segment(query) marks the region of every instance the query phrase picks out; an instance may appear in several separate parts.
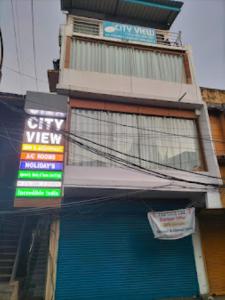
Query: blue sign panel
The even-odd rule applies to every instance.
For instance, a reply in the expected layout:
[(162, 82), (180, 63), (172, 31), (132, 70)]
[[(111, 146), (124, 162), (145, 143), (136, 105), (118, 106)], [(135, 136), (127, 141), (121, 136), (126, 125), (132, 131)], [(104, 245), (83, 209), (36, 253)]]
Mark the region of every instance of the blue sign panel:
[(48, 170), (48, 171), (52, 170), (56, 171), (63, 170), (63, 163), (48, 162), (36, 161), (37, 162), (31, 161), (21, 161), (20, 164), (20, 169), (23, 170)]
[(136, 41), (154, 44), (156, 44), (156, 34), (155, 30), (150, 28), (132, 25), (126, 24), (117, 23), (108, 21), (104, 21), (106, 22), (103, 22), (103, 33), (104, 37), (106, 37), (124, 40)]

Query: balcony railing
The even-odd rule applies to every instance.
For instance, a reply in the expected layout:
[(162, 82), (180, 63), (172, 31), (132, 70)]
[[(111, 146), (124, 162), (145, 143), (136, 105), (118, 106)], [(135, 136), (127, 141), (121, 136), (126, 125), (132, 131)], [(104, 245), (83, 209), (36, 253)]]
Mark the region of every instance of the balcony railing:
[[(73, 26), (73, 35), (82, 36), (86, 36), (108, 40), (113, 40), (113, 35), (112, 37), (108, 37), (104, 36), (103, 31), (103, 22), (98, 20), (92, 20), (82, 19), (75, 17), (73, 17), (73, 22), (72, 20)], [(160, 45), (168, 47), (176, 47), (180, 48), (183, 47), (181, 35), (181, 31), (177, 32), (172, 32), (164, 30), (155, 29), (156, 37), (156, 45)], [(140, 43), (138, 42), (139, 41), (126, 39), (126, 42), (131, 42)], [(155, 45), (155, 42), (154, 44), (151, 45)]]
[(181, 35), (181, 31), (178, 32), (178, 33), (167, 31), (160, 30), (156, 30), (156, 34), (157, 44), (159, 45), (175, 47), (183, 47)]

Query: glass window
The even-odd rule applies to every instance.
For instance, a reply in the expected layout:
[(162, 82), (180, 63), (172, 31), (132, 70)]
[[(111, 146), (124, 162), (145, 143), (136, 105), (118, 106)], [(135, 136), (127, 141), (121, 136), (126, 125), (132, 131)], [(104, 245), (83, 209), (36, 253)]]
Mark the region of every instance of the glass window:
[(70, 68), (82, 71), (99, 72), (121, 75), (146, 78), (181, 83), (187, 83), (183, 59), (183, 55), (164, 53), (162, 52), (150, 51), (139, 49), (129, 46), (129, 47), (114, 45), (106, 43), (85, 41), (73, 38), (70, 64)]
[[(169, 117), (148, 116), (125, 113), (118, 113), (106, 111), (102, 111), (81, 109), (73, 109), (71, 117), (71, 132), (82, 138), (80, 141), (87, 146), (91, 146), (99, 151), (105, 152), (100, 155), (91, 152), (87, 149), (71, 143), (69, 147), (69, 165), (92, 166), (119, 166), (121, 165), (108, 159), (106, 155), (112, 155), (119, 159), (122, 158), (129, 162), (137, 164), (149, 169), (164, 169), (168, 166), (186, 170), (196, 170), (201, 167), (200, 148), (195, 120), (184, 119)], [(107, 147), (106, 149), (99, 144)]]

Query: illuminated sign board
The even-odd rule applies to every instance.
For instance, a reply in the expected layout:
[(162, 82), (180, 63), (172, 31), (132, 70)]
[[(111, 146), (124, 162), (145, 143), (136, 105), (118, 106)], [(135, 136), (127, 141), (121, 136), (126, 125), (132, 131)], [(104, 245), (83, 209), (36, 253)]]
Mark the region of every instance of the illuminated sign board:
[[(35, 206), (41, 198), (50, 200), (51, 202), (62, 197), (62, 182), (64, 163), (64, 153), (63, 136), (62, 131), (64, 127), (65, 120), (60, 117), (53, 117), (58, 114), (54, 112), (51, 117), (50, 113), (39, 116), (31, 116), (27, 118), (25, 125), (25, 129), (20, 160), (15, 198), (15, 207), (21, 207), (20, 203), (26, 202), (26, 206)], [(57, 116), (61, 116), (60, 112)], [(21, 198), (23, 201), (19, 202)]]
[(44, 152), (50, 152), (63, 153), (64, 151), (64, 146), (45, 145), (36, 144), (38, 145), (32, 144), (23, 144), (22, 147), (22, 151), (27, 151)]
[(62, 184), (62, 182), (60, 181), (34, 181), (22, 180), (18, 180), (17, 183), (17, 187), (56, 187), (61, 188)]
[(62, 162), (63, 160), (63, 154), (47, 153), (38, 153), (22, 152), (20, 158), (22, 160), (26, 160), (43, 161), (57, 161)]
[(63, 168), (63, 163), (48, 162), (44, 162), (38, 161), (40, 162), (26, 161), (21, 161), (20, 164), (20, 169), (22, 170), (26, 169), (37, 170), (62, 170)]
[(33, 109), (26, 109), (26, 112), (29, 114), (37, 116), (46, 116), (51, 117), (62, 118), (62, 119), (66, 118), (66, 113), (60, 112), (41, 110)]
[(56, 189), (38, 188), (17, 188), (16, 191), (16, 197), (28, 198), (32, 197), (33, 198), (57, 198), (61, 197), (61, 189)]
[(30, 179), (41, 180), (62, 180), (63, 172), (44, 171), (35, 171), (19, 170), (18, 174), (18, 178), (21, 179), (27, 179), (32, 180)]

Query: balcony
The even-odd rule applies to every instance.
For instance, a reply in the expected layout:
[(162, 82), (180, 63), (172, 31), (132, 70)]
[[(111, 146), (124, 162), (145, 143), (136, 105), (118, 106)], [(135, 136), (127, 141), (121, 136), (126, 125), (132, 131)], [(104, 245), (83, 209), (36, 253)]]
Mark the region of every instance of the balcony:
[(74, 38), (78, 37), (91, 38), (109, 41), (121, 42), (129, 44), (141, 44), (141, 45), (157, 47), (157, 46), (169, 48), (174, 48), (174, 47), (179, 49), (183, 48), (182, 38), (181, 31), (177, 32), (173, 32), (166, 30), (154, 29), (149, 27), (138, 26), (134, 26), (131, 24), (121, 23), (117, 23), (109, 21), (103, 21), (95, 19), (82, 18), (75, 16), (71, 16), (69, 23), (73, 26), (68, 26), (69, 28), (70, 35), (74, 37)]
[(174, 32), (170, 32), (161, 30), (156, 30), (157, 45), (159, 45), (169, 47), (174, 47), (183, 48), (181, 32), (180, 30), (178, 33)]

